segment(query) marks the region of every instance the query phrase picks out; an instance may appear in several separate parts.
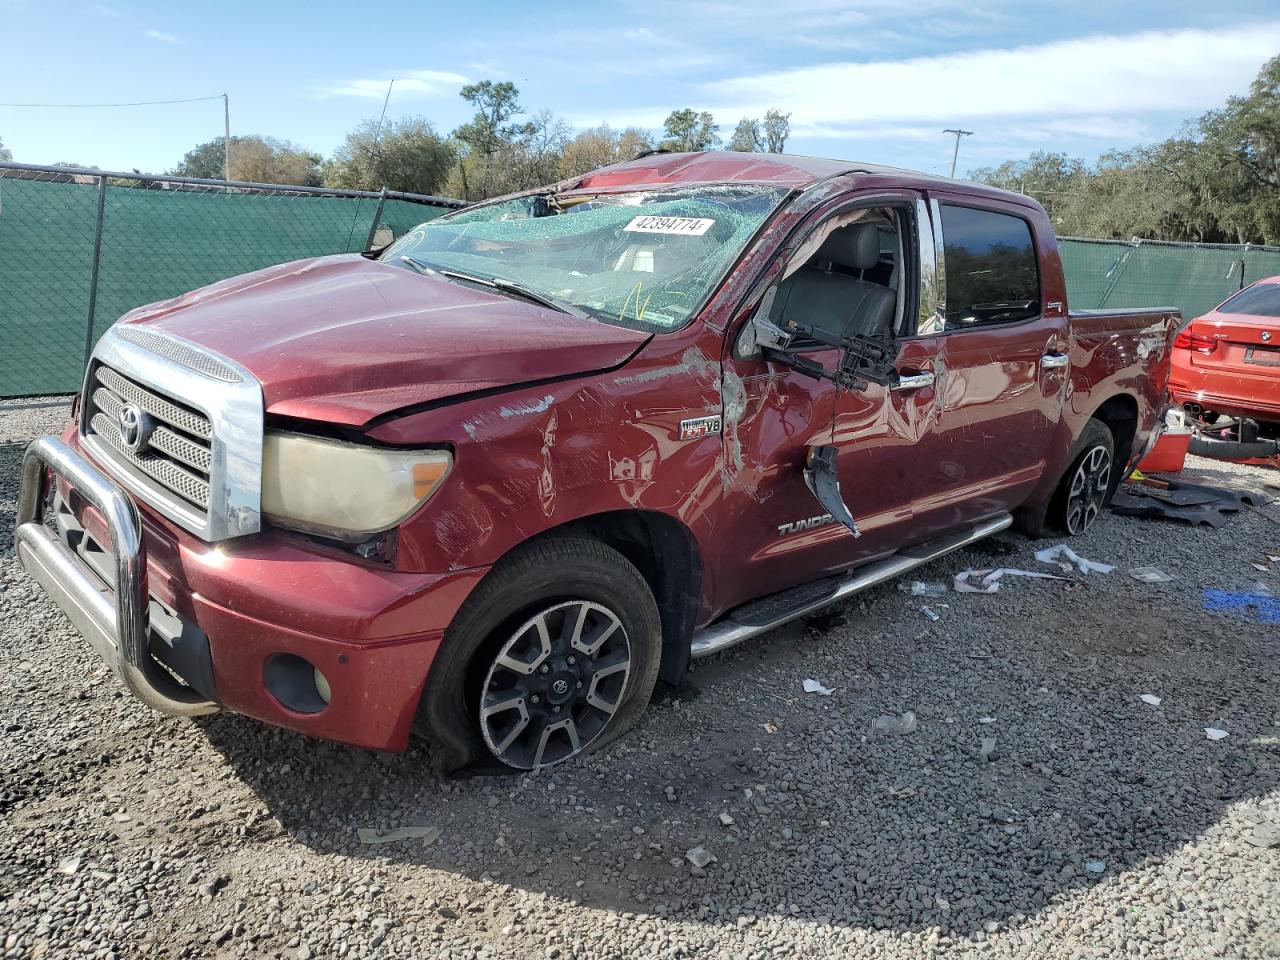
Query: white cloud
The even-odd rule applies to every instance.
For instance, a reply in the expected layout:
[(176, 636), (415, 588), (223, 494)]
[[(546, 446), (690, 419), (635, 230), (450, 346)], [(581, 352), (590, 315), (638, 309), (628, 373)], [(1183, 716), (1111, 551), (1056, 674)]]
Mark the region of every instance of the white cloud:
[(676, 22), (699, 23), (733, 32), (754, 32), (761, 29), (775, 36), (781, 26), (803, 26), (815, 29), (833, 29), (839, 27), (863, 25), (900, 9), (918, 10), (923, 7), (964, 7), (969, 0), (636, 0), (646, 14), (672, 18)]
[[(1146, 124), (1131, 119), (1106, 116), (1081, 116), (1056, 119), (1002, 119), (984, 126), (982, 140), (965, 140), (964, 151), (971, 153), (987, 144), (1000, 144), (995, 149), (1002, 152), (1008, 144), (1038, 144), (1049, 143), (1066, 144), (1072, 141), (1103, 140), (1125, 145), (1151, 138), (1152, 132)], [(895, 142), (949, 142), (936, 123), (906, 124), (877, 123), (854, 125), (833, 125), (821, 123), (793, 123), (791, 135), (808, 139), (830, 140)]]
[(169, 44), (177, 44), (179, 41), (175, 35), (155, 29), (148, 29), (145, 34), (146, 37), (153, 40)]
[[(467, 78), (454, 72), (430, 70), (414, 70), (399, 72), (394, 78), (393, 97), (429, 97), (456, 93), (458, 87), (468, 82)], [(381, 99), (386, 96), (391, 77), (373, 79), (357, 79), (333, 84), (318, 91), (319, 97), (344, 96)]]
[(1103, 117), (1152, 111), (1174, 111), (1186, 115), (1218, 105), (1228, 96), (1246, 89), (1260, 65), (1280, 48), (1280, 20), (1218, 30), (1153, 31), (1123, 36), (1096, 36), (1012, 49), (991, 49), (897, 61), (841, 62), (727, 79), (706, 85), (707, 98), (718, 115), (759, 115), (770, 106), (792, 112), (793, 127), (857, 128), (872, 124), (978, 120), (984, 118), (1031, 117), (1041, 126), (1053, 118), (1076, 116)]

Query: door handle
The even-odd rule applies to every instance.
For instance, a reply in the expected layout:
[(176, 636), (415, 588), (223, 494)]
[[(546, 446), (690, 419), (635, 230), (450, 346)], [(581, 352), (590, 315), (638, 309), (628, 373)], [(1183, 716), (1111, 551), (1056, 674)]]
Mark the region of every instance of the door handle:
[(1041, 369), (1056, 369), (1068, 366), (1070, 358), (1066, 354), (1050, 353), (1042, 355), (1041, 362)]
[(894, 391), (904, 391), (917, 389), (933, 385), (935, 381), (935, 375), (931, 372), (916, 373), (900, 375), (897, 381), (891, 385), (890, 389)]

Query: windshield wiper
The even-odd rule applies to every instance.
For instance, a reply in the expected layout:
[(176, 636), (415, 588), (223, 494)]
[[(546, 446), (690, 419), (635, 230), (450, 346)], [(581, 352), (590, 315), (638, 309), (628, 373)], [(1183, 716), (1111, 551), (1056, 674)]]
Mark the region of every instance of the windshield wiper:
[(590, 314), (574, 305), (553, 296), (532, 290), (517, 282), (498, 277), (485, 278), (453, 270), (434, 271), (447, 278), (471, 282), (490, 287), (502, 292), (514, 295), (580, 319), (594, 319)]
[(407, 255), (401, 255), (396, 258), (407, 264), (420, 274), (425, 275), (436, 275), (438, 271), (421, 261)]

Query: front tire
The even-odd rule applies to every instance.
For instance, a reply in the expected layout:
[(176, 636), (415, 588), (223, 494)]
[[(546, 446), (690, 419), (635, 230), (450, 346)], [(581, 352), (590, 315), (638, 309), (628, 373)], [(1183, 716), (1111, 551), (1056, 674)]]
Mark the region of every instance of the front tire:
[(528, 544), (502, 560), (466, 601), (448, 630), (428, 677), (419, 713), (420, 729), (435, 746), (437, 765), (446, 771), (476, 765), (511, 771), (544, 768), (600, 748), (634, 725), (653, 694), (661, 653), (660, 618), (652, 592), (637, 568), (613, 548), (593, 539), (565, 536)]

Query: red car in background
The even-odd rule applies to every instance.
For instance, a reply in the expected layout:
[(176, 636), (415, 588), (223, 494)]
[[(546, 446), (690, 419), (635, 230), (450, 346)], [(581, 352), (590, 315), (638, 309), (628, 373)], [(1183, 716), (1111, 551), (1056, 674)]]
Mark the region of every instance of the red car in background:
[(1236, 459), (1280, 456), (1280, 276), (1260, 280), (1232, 296), (1215, 309), (1188, 323), (1174, 341), (1170, 386), (1172, 398), (1193, 416), (1200, 434), (1192, 440), (1191, 452), (1207, 456)]

